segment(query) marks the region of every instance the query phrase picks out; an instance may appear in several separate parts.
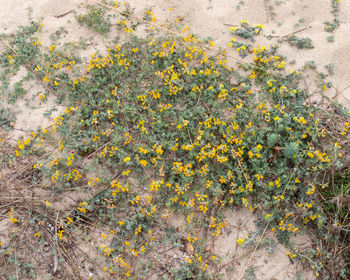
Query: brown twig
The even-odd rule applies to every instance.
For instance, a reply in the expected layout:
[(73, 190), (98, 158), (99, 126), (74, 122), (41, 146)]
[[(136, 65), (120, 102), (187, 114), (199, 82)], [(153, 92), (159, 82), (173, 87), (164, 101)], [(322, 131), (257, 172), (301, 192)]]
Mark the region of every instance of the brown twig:
[(59, 214), (59, 212), (58, 210), (55, 222), (55, 231), (54, 246), (55, 246), (54, 253), (54, 261), (53, 270), (53, 274), (55, 274), (58, 268), (58, 264), (57, 249), (57, 226)]
[(235, 26), (237, 25), (227, 23), (223, 23), (223, 25), (228, 26)]
[(279, 38), (285, 38), (295, 34), (299, 33), (308, 29), (312, 28), (312, 26), (309, 26), (301, 29), (285, 35), (280, 36), (282, 35), (277, 36), (279, 35), (272, 36), (270, 37)]
[(11, 47), (12, 46), (8, 44), (4, 39), (0, 38), (7, 46), (8, 47), (16, 54), (17, 54), (17, 51)]
[(71, 10), (67, 12), (59, 15), (54, 15), (55, 18), (60, 18), (65, 16), (73, 12), (73, 10)]

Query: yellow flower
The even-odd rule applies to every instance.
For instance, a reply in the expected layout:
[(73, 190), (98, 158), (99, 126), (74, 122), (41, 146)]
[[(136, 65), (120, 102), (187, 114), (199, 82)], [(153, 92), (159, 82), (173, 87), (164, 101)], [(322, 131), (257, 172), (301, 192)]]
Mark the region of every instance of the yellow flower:
[(254, 155), (252, 151), (249, 151), (248, 154), (249, 158), (252, 158)]
[(308, 157), (313, 158), (314, 157), (313, 153), (309, 152), (307, 154)]
[(238, 241), (237, 242), (240, 247), (243, 243), (244, 243), (245, 239), (240, 238), (236, 240)]
[(290, 257), (291, 258), (295, 258), (296, 256), (296, 254), (292, 254), (288, 251), (287, 253), (286, 251), (286, 255)]
[(129, 157), (125, 157), (123, 160), (124, 164), (125, 163), (129, 162), (131, 158)]
[(122, 173), (123, 176), (128, 176), (129, 175), (131, 171), (129, 169), (127, 170), (125, 172), (125, 169)]
[(45, 203), (47, 207), (53, 206), (51, 205), (53, 204), (48, 201), (43, 202)]
[(72, 223), (74, 221), (69, 217), (67, 217), (67, 221), (68, 225)]

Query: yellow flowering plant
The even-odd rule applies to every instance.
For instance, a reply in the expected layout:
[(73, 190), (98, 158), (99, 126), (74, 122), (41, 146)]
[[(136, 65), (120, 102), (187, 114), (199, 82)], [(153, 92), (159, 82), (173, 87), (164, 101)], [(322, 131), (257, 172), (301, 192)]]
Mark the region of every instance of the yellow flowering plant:
[[(3, 162), (25, 163), (27, 158), (38, 159), (26, 176), (31, 184), (41, 185), (50, 198), (45, 198), (38, 211), (32, 209), (28, 216), (38, 243), (49, 237), (56, 242), (51, 247), (60, 251), (67, 275), (69, 256), (74, 252), (72, 244), (78, 240), (94, 240), (105, 265), (96, 268), (107, 279), (145, 279), (152, 273), (159, 274), (157, 255), (166, 244), (172, 250), (184, 250), (186, 258), (174, 260), (165, 273), (179, 278), (213, 279), (220, 276), (215, 268), (216, 258), (209, 245), (228, 230), (224, 213), (236, 207), (244, 207), (257, 214), (258, 232), (235, 241), (243, 248), (251, 246), (257, 235), (268, 230), (284, 245), (291, 247), (290, 239), (300, 231), (317, 228), (316, 235), (321, 236), (330, 228), (330, 219), (322, 209), (321, 194), (325, 194), (327, 171), (342, 164), (340, 152), (346, 145), (350, 117), (342, 113), (337, 141), (325, 142), (325, 133), (330, 133), (321, 110), (307, 105), (308, 94), (302, 83), (303, 73), (296, 70), (286, 71), (288, 59), (280, 54), (277, 47), (252, 46), (255, 37), (262, 33), (263, 25), (251, 26), (246, 20), (230, 32), (245, 40), (250, 40), (249, 44), (231, 40), (230, 45), (250, 61), (232, 69), (227, 64), (227, 57), (222, 54), (208, 55), (207, 48), (215, 48), (213, 40), (203, 41), (182, 27), (176, 37), (153, 29), (142, 38), (135, 35), (134, 31), (141, 22), (153, 27), (157, 19), (151, 10), (147, 9), (142, 20), (136, 24), (127, 5), (119, 15), (117, 25), (125, 37), (122, 41), (117, 38), (107, 46), (104, 55), (95, 53), (85, 65), (74, 53), (66, 54), (52, 44), (42, 56), (34, 35), (39, 25), (35, 24), (26, 31), (31, 35), (26, 39), (18, 35), (23, 47), (33, 49), (34, 54), (23, 59), (7, 50), (0, 60), (7, 68), (31, 61), (33, 76), (43, 84), (48, 95), (55, 94), (66, 109), (49, 127), (41, 129), (18, 142), (12, 154), (3, 156)], [(79, 15), (77, 21), (99, 32), (107, 33), (110, 26), (109, 16), (104, 17), (106, 11), (99, 7), (89, 6), (87, 15)], [(9, 215), (12, 228), (20, 227), (20, 212), (10, 209)], [(303, 252), (289, 249), (287, 256), (301, 260)], [(59, 201), (64, 198), (70, 201), (68, 208), (61, 211)], [(183, 220), (183, 225), (176, 227), (170, 223), (173, 217)], [(320, 264), (316, 272), (327, 274)], [(122, 9), (121, 3), (114, 3), (114, 9)], [(349, 222), (346, 215), (342, 215), (343, 224)], [(70, 192), (75, 192), (79, 198), (71, 197)], [(321, 258), (316, 252), (311, 258)]]

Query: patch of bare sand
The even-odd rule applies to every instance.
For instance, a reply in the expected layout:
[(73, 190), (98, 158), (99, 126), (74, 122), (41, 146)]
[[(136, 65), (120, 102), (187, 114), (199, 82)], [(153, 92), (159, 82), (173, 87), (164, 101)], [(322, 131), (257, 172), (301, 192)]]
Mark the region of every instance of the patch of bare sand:
[[(16, 141), (22, 137), (26, 137), (30, 132), (35, 130), (40, 127), (48, 127), (57, 116), (64, 112), (65, 107), (57, 104), (55, 96), (49, 96), (46, 102), (42, 102), (38, 96), (39, 93), (45, 94), (45, 90), (41, 84), (36, 81), (25, 81), (23, 84), (23, 89), (27, 91), (26, 95), (18, 98), (14, 104), (6, 104), (16, 116), (16, 121), (13, 130), (9, 131), (9, 136), (11, 140)], [(15, 83), (22, 79), (26, 75), (27, 71), (21, 67), (18, 73), (11, 79), (10, 88)], [(48, 116), (44, 115), (48, 114)]]
[[(225, 215), (226, 226), (222, 234), (216, 238), (213, 245), (215, 253), (222, 258), (221, 268), (224, 275), (223, 279), (228, 280), (243, 279), (239, 277), (247, 274), (250, 268), (254, 271), (256, 279), (263, 280), (267, 279), (284, 280), (289, 280), (296, 279), (298, 274), (304, 279), (316, 279), (314, 273), (305, 269), (297, 262), (292, 263), (286, 253), (289, 250), (284, 246), (279, 244), (275, 237), (268, 232), (262, 240), (260, 235), (252, 236), (258, 230), (255, 224), (256, 216), (246, 208), (227, 211)], [(294, 243), (300, 246), (310, 244), (310, 239), (306, 236), (298, 237), (293, 238)], [(245, 243), (240, 246), (237, 242), (238, 239), (244, 239)], [(254, 250), (257, 245), (256, 252)], [(247, 246), (244, 245), (246, 242)]]

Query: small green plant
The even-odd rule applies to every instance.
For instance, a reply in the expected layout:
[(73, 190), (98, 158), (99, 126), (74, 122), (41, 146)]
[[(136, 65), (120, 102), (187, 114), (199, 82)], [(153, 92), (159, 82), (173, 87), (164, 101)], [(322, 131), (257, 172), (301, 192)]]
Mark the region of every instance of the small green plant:
[(50, 35), (50, 39), (52, 42), (52, 44), (56, 44), (57, 40), (58, 41), (63, 37), (68, 34), (68, 32), (64, 27), (60, 27), (58, 30)]
[(242, 7), (240, 6), (243, 6), (245, 5), (245, 2), (243, 1), (238, 1), (240, 2), (236, 5), (236, 9), (238, 10)]
[(8, 108), (1, 108), (0, 106), (0, 127), (7, 130), (12, 129), (14, 126), (14, 122), (16, 121), (16, 117), (14, 113)]
[(286, 41), (290, 44), (289, 45), (296, 47), (299, 49), (310, 49), (314, 48), (313, 44), (311, 39), (307, 37), (308, 38), (298, 38), (297, 36), (293, 35), (288, 37), (287, 37)]
[(105, 16), (106, 12), (103, 8), (96, 6), (92, 5), (88, 5), (88, 13), (87, 15), (83, 15), (81, 14), (77, 16), (78, 23), (85, 24), (90, 28), (101, 34), (105, 34), (109, 32), (111, 27), (111, 20), (110, 22), (111, 15)]
[(254, 273), (254, 268), (251, 266), (249, 266), (245, 273), (244, 278), (246, 280), (254, 280), (258, 279), (256, 277), (255, 271)]
[[(231, 27), (230, 30), (233, 35), (236, 35), (242, 39), (246, 40), (250, 40), (251, 42), (255, 42), (255, 38), (254, 37), (262, 33), (263, 29), (263, 25), (260, 24), (258, 25), (251, 26), (247, 21), (243, 20), (242, 20), (239, 28), (235, 27)], [(247, 43), (238, 41), (234, 36), (230, 41), (229, 46), (230, 47), (235, 48), (240, 57), (245, 58), (248, 54), (248, 53), (252, 51), (252, 45)]]
[[(326, 32), (333, 33), (335, 29), (336, 29), (339, 27), (340, 23), (338, 16), (339, 16), (340, 6), (340, 1), (336, 0), (331, 0), (332, 10), (331, 12), (333, 16), (333, 21), (328, 21), (324, 22), (325, 27), (324, 28)], [(327, 39), (329, 42), (333, 42), (334, 40), (335, 39), (331, 37), (333, 36), (329, 36)]]
[(332, 35), (330, 36), (328, 36), (327, 39), (328, 42), (334, 42), (334, 36)]
[(334, 75), (334, 67), (336, 65), (332, 62), (328, 64), (325, 66), (325, 67), (328, 72), (330, 75)]
[(17, 82), (15, 83), (13, 89), (9, 94), (9, 97), (8, 102), (13, 105), (18, 98), (18, 97), (22, 97), (22, 96), (26, 95), (26, 91), (23, 87), (23, 80), (19, 82)]
[(334, 32), (335, 29), (339, 27), (340, 23), (338, 19), (334, 19), (333, 22), (328, 22), (330, 21), (324, 22), (325, 26), (325, 31), (330, 33)]
[(244, 39), (248, 39), (252, 42), (256, 42), (255, 41), (254, 37), (262, 33), (263, 27), (261, 24), (252, 26), (246, 21), (244, 20), (242, 20), (239, 28), (233, 27), (230, 28), (232, 34), (236, 35), (241, 38)]

